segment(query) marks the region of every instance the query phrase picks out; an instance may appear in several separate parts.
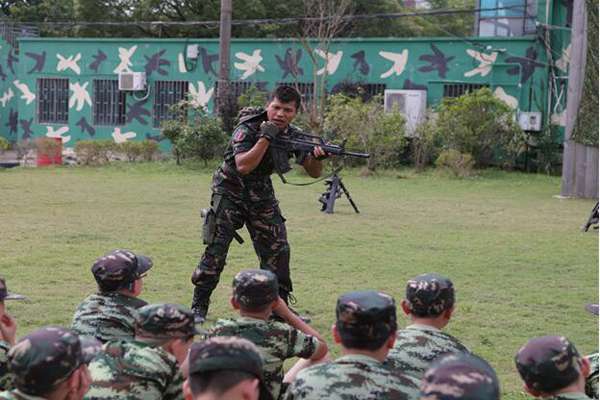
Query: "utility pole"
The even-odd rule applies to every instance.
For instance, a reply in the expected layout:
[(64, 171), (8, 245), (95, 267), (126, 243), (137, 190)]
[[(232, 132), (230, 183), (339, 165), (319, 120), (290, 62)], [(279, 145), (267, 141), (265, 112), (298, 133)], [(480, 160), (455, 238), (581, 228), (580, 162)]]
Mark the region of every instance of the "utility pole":
[(219, 72), (217, 98), (217, 111), (218, 115), (225, 116), (227, 112), (231, 90), (230, 79), (230, 63), (231, 41), (231, 21), (232, 9), (231, 0), (221, 0), (220, 17), (220, 35), (219, 68)]

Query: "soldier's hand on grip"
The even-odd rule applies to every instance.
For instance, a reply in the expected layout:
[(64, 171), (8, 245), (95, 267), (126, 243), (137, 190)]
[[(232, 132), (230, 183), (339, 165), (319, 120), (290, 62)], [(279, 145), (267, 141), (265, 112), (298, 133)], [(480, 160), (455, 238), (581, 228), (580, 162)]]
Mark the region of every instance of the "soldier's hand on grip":
[(271, 141), (277, 137), (279, 133), (279, 130), (275, 124), (271, 122), (267, 121), (264, 121), (260, 126), (260, 133), (259, 137), (264, 138), (270, 141)]

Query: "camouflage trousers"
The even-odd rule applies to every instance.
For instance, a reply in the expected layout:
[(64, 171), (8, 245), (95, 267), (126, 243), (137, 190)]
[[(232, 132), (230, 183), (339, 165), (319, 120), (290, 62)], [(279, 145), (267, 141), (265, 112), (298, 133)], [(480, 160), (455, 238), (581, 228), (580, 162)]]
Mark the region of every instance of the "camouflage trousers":
[[(260, 268), (273, 272), (278, 278), (280, 295), (287, 303), (287, 296), (292, 290), (292, 283), (290, 275), (290, 247), (287, 240), (287, 233), (284, 218), (281, 213), (278, 202), (275, 198), (254, 202), (246, 201), (225, 195), (213, 194), (210, 201), (215, 213), (216, 220), (213, 231), (201, 259), (192, 276), (191, 280), (195, 287), (192, 309), (205, 313), (207, 312), (211, 293), (216, 288), (225, 265), (228, 251), (235, 231), (246, 225), (260, 263)], [(243, 268), (253, 268), (249, 264)], [(208, 217), (205, 221), (205, 228), (208, 221)]]

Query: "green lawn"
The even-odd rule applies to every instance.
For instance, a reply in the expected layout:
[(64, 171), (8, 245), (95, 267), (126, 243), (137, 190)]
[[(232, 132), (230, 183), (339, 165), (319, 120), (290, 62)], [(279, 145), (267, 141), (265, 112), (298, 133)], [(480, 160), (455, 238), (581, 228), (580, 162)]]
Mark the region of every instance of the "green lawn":
[[(343, 180), (362, 212), (356, 215), (345, 198), (337, 200), (335, 215), (322, 214), (317, 200), (324, 187), (321, 183), (303, 188), (281, 185), (275, 176), (276, 189), (288, 226), (297, 309), (312, 316), (315, 328), (324, 332), (335, 355), (339, 354), (328, 331), (334, 319), (334, 304), (339, 295), (355, 289), (373, 289), (386, 292), (401, 300), (408, 277), (433, 271), (453, 278), (457, 292), (457, 310), (448, 330), (491, 363), (499, 374), (505, 399), (526, 398), (513, 365), (514, 354), (527, 339), (541, 334), (562, 334), (570, 338), (584, 354), (598, 350), (598, 319), (584, 310), (585, 303), (598, 300), (598, 231), (584, 233), (580, 230), (595, 202), (590, 200), (563, 200), (552, 197), (560, 193), (560, 178), (485, 170), (474, 178), (459, 180), (434, 172), (416, 174), (410, 170), (364, 178), (356, 171), (342, 171)], [(57, 168), (0, 170), (0, 274), (7, 278), (9, 290), (29, 296), (25, 301), (8, 303), (8, 309), (18, 318), (20, 336), (42, 325), (68, 325), (78, 303), (96, 288), (90, 269), (95, 258), (114, 248), (125, 248), (154, 257), (155, 266), (146, 280), (142, 297), (149, 302), (170, 301), (189, 306), (192, 295), (190, 276), (202, 253), (200, 208), (208, 206), (211, 172), (158, 163), (87, 168)], [(234, 314), (228, 303), (232, 276), (242, 269), (258, 267), (250, 242), (241, 246), (233, 242), (222, 281), (214, 295), (209, 320)], [(294, 181), (306, 181), (307, 177), (291, 176)], [(400, 326), (408, 321), (402, 314)]]

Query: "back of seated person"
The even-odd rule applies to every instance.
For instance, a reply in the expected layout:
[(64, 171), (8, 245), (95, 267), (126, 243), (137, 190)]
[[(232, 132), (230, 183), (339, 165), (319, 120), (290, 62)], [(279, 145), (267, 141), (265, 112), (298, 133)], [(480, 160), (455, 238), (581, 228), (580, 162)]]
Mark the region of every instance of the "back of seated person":
[(15, 318), (7, 312), (4, 304), (5, 300), (20, 300), (25, 298), (24, 296), (9, 292), (7, 288), (5, 279), (0, 276), (0, 391), (4, 390), (8, 390), (13, 388), (14, 375), (10, 371), (8, 365), (8, 356), (7, 354), (11, 346), (15, 345), (15, 338), (17, 326)]
[(106, 254), (95, 261), (92, 267), (92, 272), (100, 290), (86, 298), (78, 307), (73, 318), (72, 329), (81, 335), (93, 337), (103, 342), (116, 339), (133, 338), (135, 333), (134, 324), (135, 311), (139, 308), (145, 306), (146, 302), (138, 298), (143, 288), (143, 278), (148, 270), (152, 267), (153, 263), (149, 257), (135, 254), (126, 250), (117, 250)]

